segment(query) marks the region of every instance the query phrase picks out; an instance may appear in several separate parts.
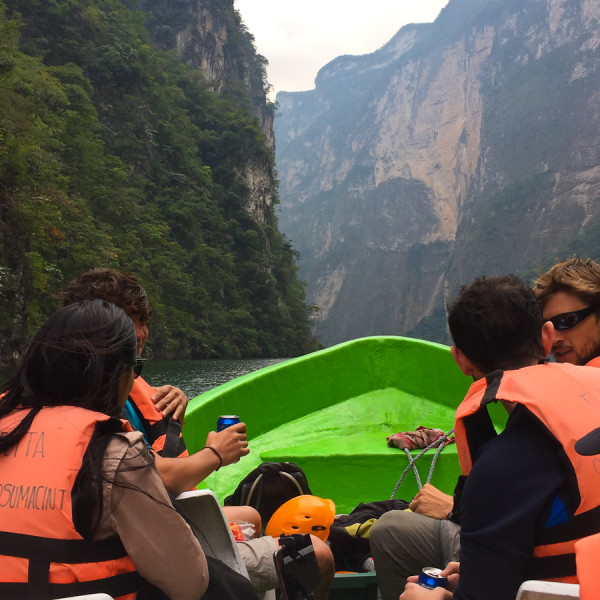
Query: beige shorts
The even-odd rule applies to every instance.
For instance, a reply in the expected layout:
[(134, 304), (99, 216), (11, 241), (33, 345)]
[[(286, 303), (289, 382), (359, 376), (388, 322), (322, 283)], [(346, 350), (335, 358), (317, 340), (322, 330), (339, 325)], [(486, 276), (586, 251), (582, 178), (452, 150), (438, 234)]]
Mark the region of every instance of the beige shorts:
[(277, 574), (275, 568), (273, 555), (279, 546), (275, 539), (269, 536), (264, 536), (244, 542), (237, 542), (237, 546), (247, 569), (251, 583), (255, 590), (260, 594), (268, 590), (274, 589), (278, 587)]

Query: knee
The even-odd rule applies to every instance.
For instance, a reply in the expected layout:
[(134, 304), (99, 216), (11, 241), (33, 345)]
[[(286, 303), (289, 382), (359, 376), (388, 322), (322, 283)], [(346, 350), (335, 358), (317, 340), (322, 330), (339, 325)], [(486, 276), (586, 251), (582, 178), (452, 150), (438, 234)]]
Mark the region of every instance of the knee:
[(390, 528), (393, 524), (389, 519), (388, 513), (385, 513), (375, 522), (371, 529), (369, 537), (371, 547), (378, 548), (382, 544), (384, 539), (389, 535)]
[(388, 552), (398, 552), (398, 547), (402, 541), (412, 536), (412, 529), (414, 513), (406, 511), (394, 510), (383, 514), (376, 522), (371, 529), (370, 536), (370, 546), (374, 556), (380, 556)]
[(257, 537), (261, 535), (262, 528), (262, 524), (261, 517), (258, 511), (254, 508), (250, 506), (240, 506), (238, 508), (242, 516), (240, 520), (244, 520), (254, 525)]
[(329, 546), (319, 538), (311, 534), (311, 539), (322, 580), (328, 584), (332, 581), (335, 574), (335, 568), (333, 555)]
[(255, 508), (248, 506), (227, 506), (223, 509), (227, 519), (231, 522), (238, 521), (244, 521), (253, 525), (255, 530), (255, 537), (261, 536), (262, 526), (261, 516)]

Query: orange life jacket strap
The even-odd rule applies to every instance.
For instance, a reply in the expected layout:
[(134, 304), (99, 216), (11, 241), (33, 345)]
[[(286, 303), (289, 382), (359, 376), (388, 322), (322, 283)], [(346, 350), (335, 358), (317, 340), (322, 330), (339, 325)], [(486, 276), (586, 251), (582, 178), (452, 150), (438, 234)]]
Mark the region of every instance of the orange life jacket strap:
[[(42, 596), (35, 596), (35, 600), (42, 600), (92, 594), (101, 592), (106, 593), (114, 598), (136, 593), (141, 583), (141, 578), (137, 572), (129, 572), (95, 580), (60, 584), (52, 583), (47, 585), (47, 593)], [(28, 598), (28, 593), (33, 587), (28, 582), (18, 583), (12, 583), (0, 582), (0, 598)]]
[(163, 417), (161, 413), (157, 411), (151, 399), (151, 395), (156, 390), (139, 377), (129, 397), (130, 403), (141, 422), (149, 442), (159, 455), (166, 458), (171, 458), (188, 455), (186, 446), (181, 431), (181, 424), (171, 417)]
[(557, 580), (568, 583), (577, 573), (575, 553), (575, 541), (600, 531), (600, 507), (596, 507), (590, 510), (575, 516), (566, 521), (555, 526), (544, 530), (536, 537), (536, 546), (534, 550), (534, 556), (527, 571), (527, 579), (533, 579)]
[(585, 512), (578, 514), (564, 522), (544, 530), (536, 537), (536, 545), (548, 545), (583, 538), (600, 532), (600, 505)]
[(115, 560), (128, 556), (119, 538), (115, 537), (97, 541), (81, 539), (69, 540), (54, 539), (8, 532), (0, 532), (0, 555), (71, 564), (77, 564)]
[(5, 598), (11, 597), (38, 600), (88, 594), (102, 591), (114, 597), (124, 596), (135, 593), (139, 587), (141, 579), (138, 573), (134, 571), (84, 582), (76, 582), (65, 584), (50, 584), (50, 569), (51, 563), (77, 564), (115, 560), (126, 557), (126, 552), (119, 538), (109, 538), (105, 540), (95, 541), (81, 539), (69, 540), (54, 539), (0, 531), (0, 555), (19, 557), (28, 560), (28, 582), (18, 582), (0, 583), (0, 597)]
[(574, 540), (568, 540), (570, 541), (561, 542), (554, 544), (537, 545), (534, 549), (534, 558), (542, 558), (548, 556), (558, 556), (574, 553)]
[(28, 600), (33, 600), (36, 598), (50, 598), (49, 582), (50, 562), (31, 559), (30, 558), (28, 566), (28, 580), (29, 586), (27, 594)]
[(576, 562), (574, 553), (551, 556), (537, 557), (532, 559), (526, 571), (526, 579), (533, 579), (558, 580), (565, 581), (565, 578), (574, 576), (576, 573)]

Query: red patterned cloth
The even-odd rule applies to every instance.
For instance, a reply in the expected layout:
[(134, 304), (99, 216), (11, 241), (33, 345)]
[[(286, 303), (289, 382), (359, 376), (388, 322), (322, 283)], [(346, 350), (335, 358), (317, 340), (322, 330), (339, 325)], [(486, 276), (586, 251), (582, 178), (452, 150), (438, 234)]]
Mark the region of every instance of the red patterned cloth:
[[(389, 447), (394, 447), (411, 450), (425, 448), (445, 435), (443, 431), (439, 429), (430, 428), (422, 426), (418, 426), (416, 430), (409, 432), (399, 432), (387, 437), (387, 443)], [(444, 441), (444, 446), (454, 442), (454, 436)]]

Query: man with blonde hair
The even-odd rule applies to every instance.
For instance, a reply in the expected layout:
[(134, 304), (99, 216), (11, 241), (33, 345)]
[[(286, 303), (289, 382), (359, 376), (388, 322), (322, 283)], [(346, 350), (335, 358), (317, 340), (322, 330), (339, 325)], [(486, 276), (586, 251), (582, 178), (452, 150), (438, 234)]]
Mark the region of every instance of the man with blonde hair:
[(538, 278), (533, 288), (542, 305), (544, 318), (554, 324), (554, 335), (552, 345), (552, 352), (557, 362), (566, 362), (578, 365), (590, 364), (594, 366), (600, 366), (600, 305), (600, 264), (590, 259), (576, 257), (558, 263)]

